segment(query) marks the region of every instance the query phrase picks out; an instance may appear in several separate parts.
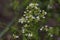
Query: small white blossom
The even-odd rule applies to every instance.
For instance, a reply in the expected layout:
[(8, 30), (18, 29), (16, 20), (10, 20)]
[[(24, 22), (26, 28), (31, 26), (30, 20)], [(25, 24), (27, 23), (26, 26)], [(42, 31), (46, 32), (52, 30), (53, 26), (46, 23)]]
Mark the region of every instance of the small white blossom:
[(20, 18), (18, 22), (23, 23), (23, 20), (21, 19)]
[(42, 10), (38, 11), (41, 12), (41, 11)]
[(25, 33), (25, 30), (22, 26), (22, 33)]
[(45, 25), (46, 28), (49, 26)]
[(24, 27), (28, 27), (27, 23), (26, 25), (25, 23)]
[(45, 16), (42, 17), (45, 18)]
[(44, 29), (40, 28), (41, 31)]
[(34, 4), (32, 3), (30, 3), (29, 6), (34, 6)]
[(28, 16), (24, 17), (27, 19), (28, 19)]
[(42, 31), (44, 27), (43, 26), (39, 29)]
[(22, 16), (27, 16), (25, 14)]
[(39, 6), (38, 5), (37, 3), (30, 3), (29, 6), (33, 8), (33, 7), (36, 7), (36, 9), (38, 8), (35, 6)]
[(53, 34), (49, 33), (47, 34), (51, 37), (53, 37)]
[(45, 16), (47, 13), (48, 12), (45, 12)]
[(26, 13), (26, 11), (23, 12)]
[(26, 21), (25, 20), (22, 16), (21, 20), (20, 18), (18, 22), (22, 23)]
[(19, 38), (19, 36), (14, 36), (17, 38)]
[(32, 15), (32, 19), (35, 19), (34, 15), (33, 17)]
[(29, 32), (28, 37), (32, 37), (33, 36), (31, 32), (30, 34)]
[(38, 9), (38, 7), (35, 7), (35, 9)]
[(36, 20), (40, 20), (39, 16), (35, 17), (38, 19)]
[(53, 37), (52, 33), (50, 36), (51, 37)]
[(29, 23), (30, 23), (30, 21), (26, 21)]
[(23, 24), (23, 21), (20, 22)]
[(29, 11), (28, 9), (27, 11)]
[(20, 37), (14, 34), (13, 35), (14, 38), (18, 38)]

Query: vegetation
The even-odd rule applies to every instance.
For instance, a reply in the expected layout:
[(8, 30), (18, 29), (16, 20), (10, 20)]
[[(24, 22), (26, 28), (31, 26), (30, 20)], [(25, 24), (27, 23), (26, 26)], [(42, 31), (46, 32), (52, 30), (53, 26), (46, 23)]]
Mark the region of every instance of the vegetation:
[(0, 27), (1, 25), (0, 30), (1, 28), (0, 35), (0, 39), (3, 40), (60, 40), (60, 0), (12, 0), (7, 2), (8, 1), (6, 0), (6, 2), (6, 3), (1, 4), (3, 3), (0, 4), (4, 6), (2, 12), (3, 10), (3, 15), (1, 11), (0, 13)]

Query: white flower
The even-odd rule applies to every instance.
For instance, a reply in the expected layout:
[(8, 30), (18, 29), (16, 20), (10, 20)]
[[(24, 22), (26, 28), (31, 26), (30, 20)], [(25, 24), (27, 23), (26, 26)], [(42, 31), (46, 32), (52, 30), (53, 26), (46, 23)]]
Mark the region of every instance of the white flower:
[(35, 19), (34, 15), (33, 17), (32, 15), (32, 19)]
[(44, 27), (43, 27), (39, 29), (41, 30), (42, 31)]
[(20, 18), (18, 22), (23, 23), (23, 20), (21, 19)]
[(38, 7), (35, 7), (35, 9), (38, 9)]
[(41, 12), (41, 11), (42, 10), (38, 11)]
[(54, 36), (50, 33), (47, 34), (51, 37), (52, 37)]
[(28, 27), (27, 23), (26, 25), (25, 23), (24, 27)]
[(53, 37), (53, 34), (49, 33), (47, 34), (51, 37)]
[(28, 19), (28, 16), (24, 17), (27, 19)]
[(44, 29), (40, 28), (41, 31)]
[(52, 33), (50, 36), (51, 37), (53, 37)]
[(18, 22), (22, 23), (26, 21), (25, 20), (22, 16), (21, 20), (20, 18)]
[(38, 4), (36, 3), (31, 3), (28, 5), (32, 7), (33, 6), (38, 6)]
[(29, 11), (28, 9), (27, 11)]
[(13, 35), (14, 38), (18, 38), (20, 37), (14, 34)]
[(45, 18), (45, 16), (42, 17)]
[(47, 27), (49, 26), (45, 25), (45, 30), (48, 31), (48, 28)]
[(49, 26), (45, 25), (46, 28)]
[(41, 19), (38, 17), (40, 16), (35, 17), (37, 18), (37, 20)]
[(26, 21), (29, 23), (30, 23), (30, 21)]
[(30, 3), (29, 6), (34, 6), (34, 4), (32, 3)]
[(47, 13), (48, 12), (45, 12), (45, 16)]
[(15, 38), (19, 38), (19, 36), (15, 36)]
[(25, 30), (22, 26), (22, 33), (25, 33)]
[(36, 3), (30, 3), (29, 5), (31, 8), (36, 7), (36, 9), (37, 9), (36, 5), (37, 6), (39, 5)]
[(32, 37), (33, 36), (31, 32), (30, 34), (29, 32), (28, 37)]
[(25, 14), (22, 16), (27, 16)]
[(23, 12), (26, 13), (26, 11)]
[(23, 21), (20, 22), (23, 24)]

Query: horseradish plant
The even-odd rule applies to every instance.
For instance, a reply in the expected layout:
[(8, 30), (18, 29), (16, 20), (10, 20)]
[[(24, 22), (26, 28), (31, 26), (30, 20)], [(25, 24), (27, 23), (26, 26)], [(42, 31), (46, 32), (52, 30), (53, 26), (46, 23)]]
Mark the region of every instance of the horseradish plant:
[(20, 18), (18, 22), (22, 24), (23, 24), (22, 30), (23, 36), (23, 40), (34, 40), (32, 39), (36, 40), (40, 39), (38, 37), (38, 30), (40, 26), (39, 22), (43, 20), (44, 19), (46, 14), (48, 13), (43, 10), (41, 10), (38, 6), (40, 5), (37, 3), (31, 3), (27, 6), (26, 11), (24, 11), (24, 13), (22, 17)]

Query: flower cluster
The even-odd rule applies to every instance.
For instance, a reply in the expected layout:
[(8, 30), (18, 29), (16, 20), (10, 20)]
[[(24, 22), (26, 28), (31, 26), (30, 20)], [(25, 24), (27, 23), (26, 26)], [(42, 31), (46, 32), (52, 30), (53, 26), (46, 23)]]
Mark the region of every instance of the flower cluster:
[(41, 9), (39, 8), (37, 3), (30, 3), (28, 7), (27, 5), (26, 11), (24, 11), (24, 13), (23, 17), (19, 19), (19, 22), (22, 23), (29, 23), (33, 21), (37, 22), (41, 20), (41, 18), (45, 18), (45, 15), (48, 13), (43, 10), (39, 10)]
[(44, 25), (46, 26), (42, 26), (40, 29), (40, 31), (46, 30), (44, 31), (48, 32), (48, 36), (53, 37), (53, 27), (48, 27), (48, 25)]
[(35, 29), (32, 33), (31, 29), (32, 31), (31, 27), (33, 27), (33, 30), (35, 28), (34, 25), (34, 23), (39, 23), (37, 22), (41, 21), (41, 18), (45, 18), (45, 15), (48, 13), (43, 10), (40, 10), (39, 6), (38, 8), (39, 4), (37, 3), (30, 3), (28, 7), (27, 5), (26, 11), (24, 11), (24, 13), (22, 17), (20, 18), (18, 22), (21, 22), (19, 23), (24, 24), (22, 28), (22, 33), (29, 38), (30, 38), (36, 33), (33, 34), (34, 31), (35, 33)]

